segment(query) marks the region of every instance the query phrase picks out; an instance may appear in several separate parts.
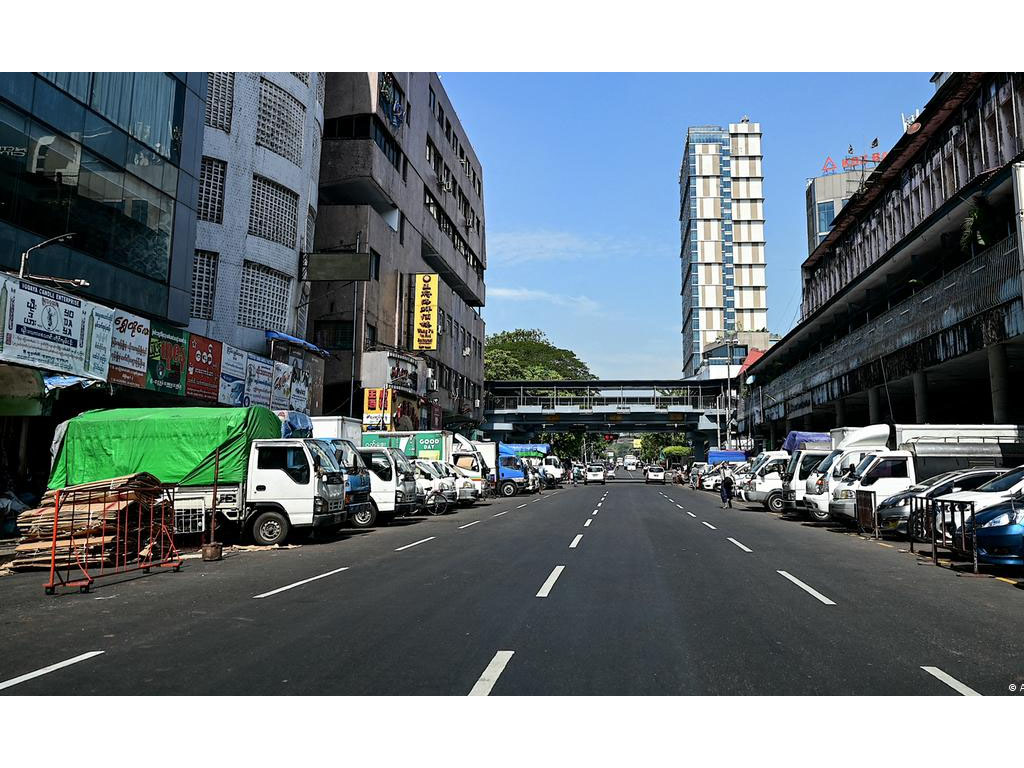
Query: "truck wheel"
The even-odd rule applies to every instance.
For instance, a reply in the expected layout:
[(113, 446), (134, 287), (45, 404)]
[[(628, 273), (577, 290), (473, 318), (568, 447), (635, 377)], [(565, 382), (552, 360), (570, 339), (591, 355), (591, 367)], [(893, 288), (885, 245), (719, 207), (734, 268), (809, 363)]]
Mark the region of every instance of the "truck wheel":
[(359, 512), (352, 516), (351, 521), (352, 526), (359, 529), (372, 527), (376, 523), (378, 511), (375, 503), (371, 500), (369, 506), (364, 510)]
[(500, 492), (502, 496), (507, 497), (511, 497), (516, 495), (516, 487), (514, 483), (510, 481), (505, 481), (500, 487)]
[(288, 535), (289, 525), (285, 516), (279, 512), (272, 510), (267, 510), (257, 515), (252, 526), (252, 533), (255, 543), (262, 546), (270, 546), (284, 543)]
[(828, 522), (831, 518), (829, 512), (825, 511), (823, 512), (815, 507), (808, 511), (812, 520), (819, 522)]
[(781, 493), (771, 493), (764, 504), (768, 510), (774, 513), (781, 513), (783, 510), (783, 501)]

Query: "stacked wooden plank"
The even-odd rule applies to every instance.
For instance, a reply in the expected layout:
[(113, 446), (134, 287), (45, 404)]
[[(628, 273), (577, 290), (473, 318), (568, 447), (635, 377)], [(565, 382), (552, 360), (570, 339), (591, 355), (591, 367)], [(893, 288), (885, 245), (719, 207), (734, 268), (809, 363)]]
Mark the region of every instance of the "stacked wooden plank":
[(22, 535), (10, 567), (16, 570), (49, 568), (54, 547), (54, 518), (57, 517), (56, 563), (60, 566), (81, 564), (85, 566), (114, 565), (115, 555), (120, 562), (133, 559), (138, 555), (135, 550), (148, 544), (149, 509), (157, 504), (162, 492), (159, 481), (152, 475), (143, 473), (60, 489), (60, 512), (56, 514), (57, 491), (47, 491), (39, 508), (24, 511), (18, 515), (18, 525)]

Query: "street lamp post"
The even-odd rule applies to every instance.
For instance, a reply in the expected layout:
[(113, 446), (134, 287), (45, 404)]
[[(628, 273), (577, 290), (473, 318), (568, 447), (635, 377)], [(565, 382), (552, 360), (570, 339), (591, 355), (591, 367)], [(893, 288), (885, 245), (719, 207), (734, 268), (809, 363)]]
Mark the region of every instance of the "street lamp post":
[(29, 257), (32, 251), (44, 248), (52, 244), (60, 242), (64, 242), (71, 239), (76, 233), (70, 232), (48, 239), (29, 248), (21, 254), (21, 260), (19, 274), (19, 279), (25, 279), (31, 276), (26, 274), (28, 266)]

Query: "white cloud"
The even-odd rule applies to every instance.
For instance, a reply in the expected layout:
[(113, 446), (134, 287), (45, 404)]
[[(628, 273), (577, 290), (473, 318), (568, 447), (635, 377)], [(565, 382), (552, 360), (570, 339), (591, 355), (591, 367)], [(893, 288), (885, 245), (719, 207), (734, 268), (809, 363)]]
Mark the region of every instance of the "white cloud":
[(487, 239), (488, 260), (492, 264), (519, 264), (536, 261), (564, 261), (605, 256), (619, 256), (636, 251), (636, 244), (619, 242), (607, 237), (586, 238), (570, 232), (535, 231), (531, 232), (505, 232), (489, 233)]
[(521, 288), (488, 287), (487, 292), (488, 300), (493, 298), (527, 302), (543, 302), (565, 307), (581, 312), (588, 313), (596, 312), (599, 308), (598, 302), (586, 296), (572, 296), (551, 293), (546, 291)]

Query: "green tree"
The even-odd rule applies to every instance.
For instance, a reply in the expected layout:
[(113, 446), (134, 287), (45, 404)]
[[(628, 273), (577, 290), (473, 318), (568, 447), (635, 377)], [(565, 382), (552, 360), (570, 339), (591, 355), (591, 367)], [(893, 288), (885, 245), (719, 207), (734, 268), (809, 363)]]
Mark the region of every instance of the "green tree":
[[(517, 329), (490, 335), (487, 339), (484, 354), (484, 374), (486, 380), (522, 380), (595, 379), (588, 366), (570, 350), (556, 347), (540, 329)], [(538, 441), (550, 443), (554, 454), (562, 458), (576, 459), (581, 455), (584, 439), (583, 432), (543, 432)], [(530, 393), (545, 394), (545, 390), (531, 389)], [(587, 436), (588, 445), (600, 437)]]
[(515, 355), (507, 349), (495, 348), (486, 346), (484, 357), (484, 378), (490, 380), (505, 380), (526, 379), (527, 375), (524, 368)]
[(684, 433), (676, 432), (658, 432), (656, 433), (646, 433), (641, 436), (641, 451), (644, 458), (649, 461), (656, 460), (662, 449), (672, 446), (688, 446), (688, 442)]
[[(500, 379), (505, 377), (496, 375), (492, 376), (488, 367), (488, 358), (494, 359), (495, 352), (508, 352), (523, 369), (523, 375), (528, 378), (549, 379), (570, 379), (574, 380), (595, 379), (588, 366), (570, 350), (557, 347), (551, 343), (544, 332), (538, 329), (516, 329), (487, 336), (485, 351), (485, 379)], [(498, 355), (496, 361), (509, 360), (503, 355)], [(501, 370), (495, 362), (495, 372)]]

